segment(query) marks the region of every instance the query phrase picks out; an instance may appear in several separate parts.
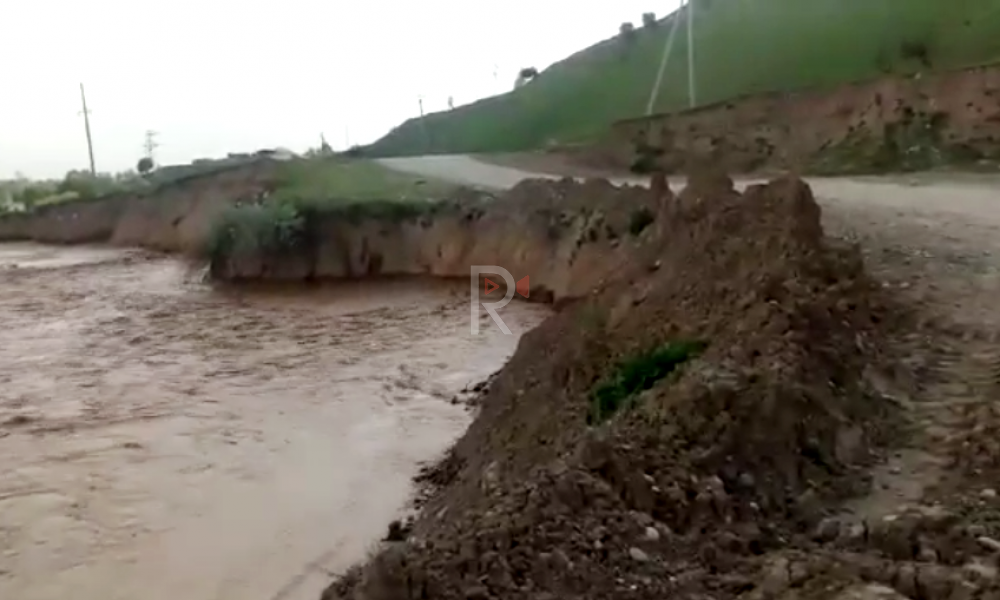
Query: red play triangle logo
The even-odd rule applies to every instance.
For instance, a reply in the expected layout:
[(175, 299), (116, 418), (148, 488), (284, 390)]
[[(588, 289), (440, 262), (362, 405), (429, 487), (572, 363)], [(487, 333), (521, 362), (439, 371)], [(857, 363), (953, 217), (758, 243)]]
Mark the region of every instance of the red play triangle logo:
[(485, 278), (485, 284), (484, 286), (485, 290), (485, 294), (487, 295), (499, 288), (499, 285), (493, 282), (489, 278)]
[(525, 276), (525, 277), (518, 281), (516, 285), (516, 291), (520, 294), (526, 298), (529, 297), (529, 276)]

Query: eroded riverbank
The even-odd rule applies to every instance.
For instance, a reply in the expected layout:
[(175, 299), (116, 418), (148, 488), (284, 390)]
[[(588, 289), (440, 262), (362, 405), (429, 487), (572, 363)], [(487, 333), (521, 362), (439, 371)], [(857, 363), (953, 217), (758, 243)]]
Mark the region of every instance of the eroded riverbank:
[(0, 361), (0, 547), (0, 598), (148, 599), (315, 598), (332, 574), (359, 560), (405, 504), (416, 468), (448, 447), (469, 423), (466, 410), (449, 402), (456, 392), (496, 371), (513, 351), (519, 334), (541, 321), (547, 311), (543, 306), (513, 303), (503, 311), (513, 337), (485, 327), (480, 338), (469, 336), (467, 283), (392, 281), (349, 283), (314, 291), (220, 293), (200, 283), (178, 261), (133, 254), (114, 255), (19, 245), (0, 249)]

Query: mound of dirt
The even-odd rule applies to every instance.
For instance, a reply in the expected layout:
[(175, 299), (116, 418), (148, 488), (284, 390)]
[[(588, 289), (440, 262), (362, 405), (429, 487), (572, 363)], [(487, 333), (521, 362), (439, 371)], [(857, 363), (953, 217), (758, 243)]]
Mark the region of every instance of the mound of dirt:
[[(758, 588), (774, 552), (808, 541), (827, 505), (866, 486), (866, 468), (895, 422), (895, 408), (869, 381), (885, 360), (882, 339), (889, 311), (854, 248), (838, 247), (824, 237), (818, 206), (803, 181), (784, 179), (736, 193), (727, 177), (702, 176), (676, 197), (664, 189), (649, 229), (627, 263), (587, 298), (573, 302), (521, 340), (517, 352), (480, 398), (478, 418), (445, 459), (422, 477), (440, 487), (428, 498), (406, 541), (390, 543), (366, 565), (356, 567), (329, 587), (323, 599), (484, 598), (730, 598)], [(614, 397), (617, 401), (595, 418), (595, 403)], [(684, 363), (670, 374), (662, 358)], [(614, 206), (616, 191), (609, 187), (605, 205)], [(678, 347), (700, 349), (680, 357)]]

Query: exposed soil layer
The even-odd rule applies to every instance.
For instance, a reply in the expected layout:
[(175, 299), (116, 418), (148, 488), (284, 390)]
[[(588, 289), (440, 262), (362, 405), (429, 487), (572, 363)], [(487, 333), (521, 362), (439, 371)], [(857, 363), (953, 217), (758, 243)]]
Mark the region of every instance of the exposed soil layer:
[[(428, 500), (407, 541), (392, 543), (365, 566), (352, 570), (327, 590), (326, 598), (591, 598), (734, 597), (756, 588), (776, 553), (807, 544), (830, 508), (870, 486), (868, 467), (898, 431), (900, 408), (892, 399), (898, 374), (889, 369), (892, 348), (886, 336), (904, 324), (907, 314), (891, 304), (865, 273), (858, 250), (833, 243), (823, 235), (819, 208), (806, 185), (796, 179), (783, 179), (736, 194), (725, 177), (697, 177), (676, 199), (667, 191), (657, 199), (654, 222), (613, 277), (524, 337), (515, 355), (480, 399), (481, 413), (447, 458), (424, 478), (441, 486)], [(640, 352), (676, 340), (703, 340), (708, 347), (676, 374), (659, 380), (606, 422), (588, 426), (593, 390), (619, 364)], [(612, 191), (605, 200), (608, 207), (618, 203)]]
[(636, 160), (635, 141), (651, 142), (665, 151), (659, 162), (669, 171), (676, 172), (692, 160), (709, 160), (731, 171), (743, 173), (779, 169), (791, 169), (830, 174), (922, 169), (949, 164), (987, 167), (1000, 162), (1000, 65), (958, 71), (922, 74), (916, 77), (891, 77), (829, 89), (758, 95), (678, 113), (623, 121), (614, 126), (609, 137), (597, 145), (562, 149), (577, 162), (599, 169), (627, 170)]
[(626, 268), (637, 250), (652, 233), (650, 226), (658, 208), (657, 197), (641, 187), (616, 188), (604, 180), (591, 180), (581, 184), (568, 179), (560, 181), (526, 180), (497, 198), (473, 192), (421, 214), (394, 212), (374, 216), (348, 215), (336, 210), (304, 212), (304, 231), (296, 243), (280, 252), (261, 246), (232, 249), (212, 257), (212, 273), (217, 279), (237, 281), (337, 279), (393, 275), (425, 275), (468, 279), (472, 265), (502, 266), (517, 280), (530, 277), (531, 299), (558, 300), (587, 294), (597, 283)]
[(272, 184), (277, 161), (261, 159), (254, 162), (199, 175), (194, 175), (164, 184), (146, 194), (119, 194), (91, 200), (74, 201), (40, 207), (32, 213), (0, 215), (0, 241), (32, 241), (57, 244), (107, 243), (118, 246), (137, 247), (174, 252), (189, 252), (197, 250), (206, 237), (212, 219), (233, 202), (256, 198)]

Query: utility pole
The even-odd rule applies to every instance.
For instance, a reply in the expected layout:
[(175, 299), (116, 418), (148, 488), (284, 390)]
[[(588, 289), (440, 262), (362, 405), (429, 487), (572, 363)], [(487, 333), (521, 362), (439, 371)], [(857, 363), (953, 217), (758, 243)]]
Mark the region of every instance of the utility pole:
[(688, 64), (688, 76), (689, 104), (692, 109), (696, 104), (696, 82), (694, 61), (695, 49), (693, 35), (694, 0), (687, 0), (686, 6), (687, 8), (687, 32), (688, 50), (687, 54)]
[(160, 145), (155, 140), (156, 132), (148, 129), (145, 133), (144, 149), (146, 153), (146, 157), (150, 159), (155, 165), (154, 154), (154, 150)]
[(656, 78), (646, 107), (646, 117), (652, 114), (662, 81), (665, 70), (672, 48), (681, 17), (680, 8), (674, 15), (670, 30), (665, 44)]
[(418, 96), (418, 102), (422, 132), (424, 140), (424, 146), (425, 152), (430, 150), (430, 142), (427, 124), (426, 122), (422, 96)]
[(91, 131), (90, 127), (89, 118), (90, 111), (88, 110), (86, 100), (83, 83), (80, 83), (80, 89), (82, 104), (82, 109), (81, 113), (84, 117), (90, 169), (92, 175), (96, 177), (96, 171), (93, 148)]

